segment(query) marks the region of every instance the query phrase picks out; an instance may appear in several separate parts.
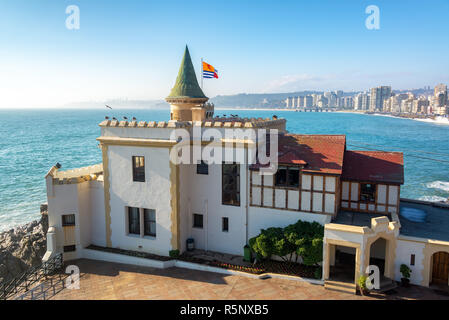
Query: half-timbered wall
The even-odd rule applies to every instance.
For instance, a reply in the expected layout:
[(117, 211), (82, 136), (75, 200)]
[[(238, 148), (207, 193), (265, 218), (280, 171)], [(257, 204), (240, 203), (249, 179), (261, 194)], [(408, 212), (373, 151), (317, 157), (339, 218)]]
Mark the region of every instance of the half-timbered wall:
[(250, 182), (251, 186), (250, 191), (250, 200), (251, 206), (258, 207), (272, 208), (284, 210), (298, 211), (333, 215), (337, 213), (338, 207), (340, 183), (337, 176), (311, 174), (300, 172), (300, 182), (298, 187), (283, 187), (274, 185), (274, 175), (262, 175), (256, 171), (252, 171)]
[(361, 182), (342, 181), (341, 198), (341, 208), (345, 210), (380, 213), (397, 213), (398, 211), (400, 195), (400, 188), (398, 185), (376, 184), (375, 200), (372, 202), (365, 202), (360, 200)]

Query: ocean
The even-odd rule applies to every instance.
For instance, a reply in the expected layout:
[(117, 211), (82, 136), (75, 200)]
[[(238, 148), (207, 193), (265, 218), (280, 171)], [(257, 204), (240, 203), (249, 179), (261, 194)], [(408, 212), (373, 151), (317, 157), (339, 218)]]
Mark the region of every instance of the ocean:
[[(101, 162), (101, 153), (96, 140), (100, 133), (98, 125), (106, 115), (120, 119), (124, 116), (130, 118), (134, 116), (139, 120), (154, 121), (168, 120), (169, 110), (108, 110), (55, 110), (51, 109), (7, 110), (0, 110), (0, 232), (39, 218), (39, 206), (46, 201), (45, 181), (44, 177), (52, 165), (59, 162), (64, 170), (95, 164)], [(293, 133), (316, 134), (346, 134), (348, 149), (402, 151), (405, 155), (405, 183), (401, 190), (401, 197), (437, 201), (443, 200), (449, 197), (449, 125), (381, 116), (345, 113), (307, 113), (286, 111), (248, 110), (216, 110), (215, 114), (237, 114), (242, 117), (270, 117), (276, 115), (287, 119), (287, 130)]]

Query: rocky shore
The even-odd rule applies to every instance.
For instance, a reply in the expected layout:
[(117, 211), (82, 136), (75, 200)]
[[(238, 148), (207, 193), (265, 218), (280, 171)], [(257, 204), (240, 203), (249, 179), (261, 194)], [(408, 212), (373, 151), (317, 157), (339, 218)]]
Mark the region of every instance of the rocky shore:
[(41, 219), (26, 224), (1, 233), (0, 234), (0, 284), (4, 281), (8, 281), (20, 275), (32, 266), (36, 266), (42, 264), (41, 260), (46, 251), (46, 233), (48, 229), (48, 218), (45, 204), (41, 208)]

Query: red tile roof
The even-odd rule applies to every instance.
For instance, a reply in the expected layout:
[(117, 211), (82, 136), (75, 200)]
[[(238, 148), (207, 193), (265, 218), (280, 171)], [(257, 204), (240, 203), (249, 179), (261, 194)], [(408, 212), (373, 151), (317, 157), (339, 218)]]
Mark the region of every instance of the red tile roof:
[[(304, 172), (315, 172), (333, 174), (342, 174), (343, 161), (346, 139), (345, 135), (309, 135), (287, 134), (280, 134), (278, 142), (278, 164), (285, 164), (302, 165)], [(258, 169), (257, 164), (251, 169)]]
[(356, 151), (346, 150), (344, 157), (344, 164), (342, 178), (344, 180), (374, 182), (400, 184), (404, 184), (403, 153), (397, 152), (369, 151)]

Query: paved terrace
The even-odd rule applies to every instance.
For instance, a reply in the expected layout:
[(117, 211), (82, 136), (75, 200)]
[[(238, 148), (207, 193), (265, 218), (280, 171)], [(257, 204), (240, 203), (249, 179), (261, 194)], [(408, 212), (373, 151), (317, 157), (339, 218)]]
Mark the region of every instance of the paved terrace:
[(74, 262), (80, 269), (80, 290), (65, 289), (51, 298), (60, 300), (91, 299), (111, 300), (118, 299), (148, 299), (152, 300), (175, 299), (195, 300), (228, 299), (232, 300), (241, 299), (274, 299), (297, 300), (340, 300), (405, 299), (449, 299), (449, 297), (440, 295), (429, 289), (413, 286), (407, 289), (399, 288), (398, 292), (389, 296), (381, 295), (374, 297), (365, 297), (325, 290), (322, 285), (314, 285), (307, 282), (281, 279), (258, 279), (178, 268), (159, 269), (82, 259)]

